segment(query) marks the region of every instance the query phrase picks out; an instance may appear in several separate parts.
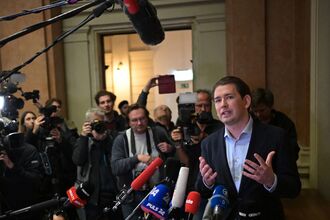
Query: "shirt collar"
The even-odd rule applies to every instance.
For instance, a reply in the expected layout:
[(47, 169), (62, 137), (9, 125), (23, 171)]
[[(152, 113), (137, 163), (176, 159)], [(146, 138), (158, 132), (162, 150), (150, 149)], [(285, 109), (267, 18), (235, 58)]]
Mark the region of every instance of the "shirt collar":
[[(249, 116), (249, 120), (247, 124), (241, 133), (240, 136), (243, 134), (251, 135), (252, 133), (253, 124), (253, 120), (251, 116)], [(228, 129), (225, 127), (224, 137), (229, 137), (233, 138)]]

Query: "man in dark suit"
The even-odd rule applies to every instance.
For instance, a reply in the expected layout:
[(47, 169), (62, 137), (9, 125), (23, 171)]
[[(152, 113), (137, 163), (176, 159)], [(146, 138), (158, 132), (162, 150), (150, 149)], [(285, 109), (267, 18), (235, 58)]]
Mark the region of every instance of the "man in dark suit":
[(224, 123), (225, 127), (209, 136), (202, 143), (202, 153), (200, 159), (200, 173), (196, 185), (203, 195), (210, 196), (214, 185), (222, 184), (228, 191), (229, 206), (223, 210), (222, 219), (224, 220), (239, 219), (239, 212), (247, 209), (246, 214), (253, 213), (261, 213), (258, 219), (271, 220), (279, 220), (284, 219), (284, 214), (280, 199), (282, 197), (295, 197), (300, 193), (301, 185), (296, 164), (292, 152), (287, 146), (289, 144), (287, 135), (284, 130), (268, 125), (260, 123), (257, 119), (253, 119), (248, 112), (251, 102), (250, 90), (247, 84), (237, 77), (228, 76), (219, 80), (214, 87), (214, 100), (218, 118)]

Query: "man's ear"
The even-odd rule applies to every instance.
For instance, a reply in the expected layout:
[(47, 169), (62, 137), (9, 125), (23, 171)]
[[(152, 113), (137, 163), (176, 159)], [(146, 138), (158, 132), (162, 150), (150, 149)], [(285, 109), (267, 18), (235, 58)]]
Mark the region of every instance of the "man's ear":
[(251, 96), (249, 95), (245, 95), (243, 99), (243, 100), (245, 103), (245, 108), (248, 109), (250, 108), (251, 102)]

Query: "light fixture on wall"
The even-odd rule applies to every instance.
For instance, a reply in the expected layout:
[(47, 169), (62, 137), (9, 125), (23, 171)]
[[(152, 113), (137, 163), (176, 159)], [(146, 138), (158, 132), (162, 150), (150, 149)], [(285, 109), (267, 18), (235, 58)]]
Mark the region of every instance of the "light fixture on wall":
[(117, 66), (117, 69), (118, 71), (122, 70), (123, 65), (124, 64), (120, 61)]
[(175, 81), (189, 81), (193, 80), (193, 73), (192, 69), (187, 69), (185, 70), (173, 70), (172, 73), (175, 77)]

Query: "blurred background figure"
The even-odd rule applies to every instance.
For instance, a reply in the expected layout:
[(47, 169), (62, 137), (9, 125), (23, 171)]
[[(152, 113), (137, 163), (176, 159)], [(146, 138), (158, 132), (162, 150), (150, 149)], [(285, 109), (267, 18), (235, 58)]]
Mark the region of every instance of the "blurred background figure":
[(120, 112), (120, 114), (118, 120), (119, 121), (118, 124), (119, 124), (118, 131), (122, 131), (128, 129), (129, 127), (128, 122), (128, 118), (127, 116), (128, 112), (128, 108), (129, 104), (127, 100), (123, 100), (118, 104), (118, 108)]
[[(1, 208), (0, 212), (4, 213), (8, 211), (13, 211), (27, 207), (40, 201), (39, 190), (41, 180), (43, 176), (41, 166), (37, 149), (33, 146), (24, 142), (24, 136), (22, 133), (14, 132), (5, 136), (1, 136), (2, 141), (0, 148), (0, 196)], [(41, 212), (28, 212), (18, 216), (14, 219), (23, 219), (25, 220), (40, 219), (42, 209)]]
[(119, 127), (120, 127), (119, 122), (119, 116), (118, 112), (114, 110), (115, 103), (116, 99), (116, 95), (111, 92), (104, 90), (99, 90), (101, 91), (97, 92), (94, 98), (96, 103), (99, 108), (105, 112), (106, 118), (107, 129), (108, 129), (114, 132), (117, 132)]
[(251, 109), (253, 113), (261, 122), (285, 129), (288, 134), (290, 139), (290, 147), (291, 145), (293, 150), (294, 156), (296, 161), (299, 156), (299, 152), (300, 148), (297, 142), (297, 134), (295, 125), (291, 119), (285, 114), (281, 112), (276, 110), (273, 108), (274, 104), (274, 95), (270, 90), (262, 88), (258, 88), (252, 92), (252, 98)]
[(25, 134), (27, 131), (28, 130), (33, 130), (34, 124), (35, 121), (37, 117), (35, 113), (31, 111), (26, 111), (22, 113), (20, 120), (20, 131)]
[(164, 105), (160, 105), (155, 108), (153, 112), (154, 120), (156, 123), (157, 124), (164, 127), (170, 135), (171, 132), (175, 127), (174, 123), (171, 121), (172, 117), (172, 112), (170, 108), (168, 106)]

